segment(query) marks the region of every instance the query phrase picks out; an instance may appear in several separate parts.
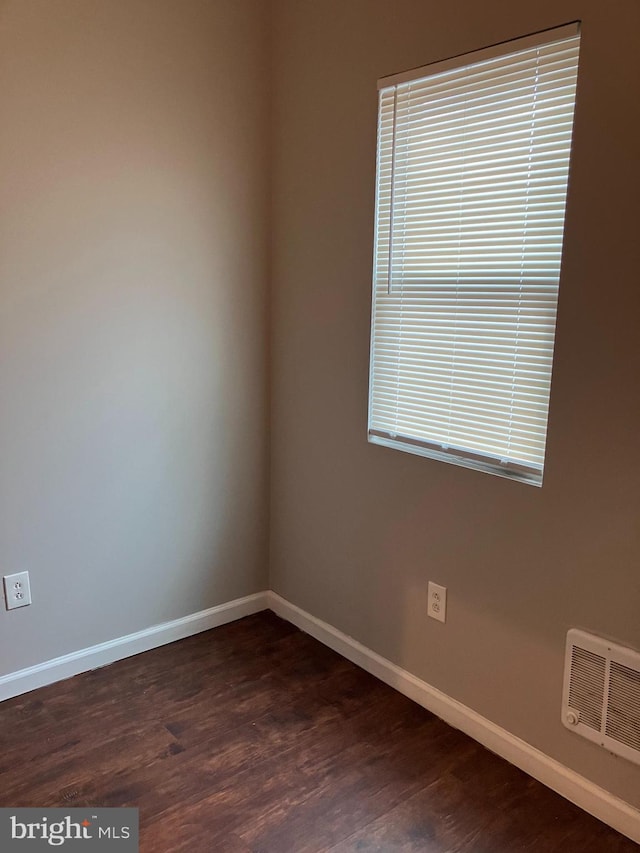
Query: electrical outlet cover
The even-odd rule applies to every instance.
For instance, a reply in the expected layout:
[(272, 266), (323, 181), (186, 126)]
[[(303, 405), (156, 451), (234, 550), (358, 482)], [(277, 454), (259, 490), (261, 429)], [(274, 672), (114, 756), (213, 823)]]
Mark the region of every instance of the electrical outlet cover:
[(23, 572), (7, 575), (3, 577), (6, 605), (6, 609), (9, 610), (29, 605), (32, 603), (29, 578), (29, 572)]
[(446, 609), (447, 589), (438, 584), (429, 581), (428, 588), (428, 616), (443, 623), (446, 621)]

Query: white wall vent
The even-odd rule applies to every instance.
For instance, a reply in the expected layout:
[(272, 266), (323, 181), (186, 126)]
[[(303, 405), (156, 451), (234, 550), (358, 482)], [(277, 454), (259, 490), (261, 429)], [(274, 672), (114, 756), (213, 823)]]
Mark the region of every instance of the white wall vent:
[(562, 721), (566, 727), (613, 752), (640, 765), (640, 653), (579, 630), (573, 629), (568, 632), (567, 639), (562, 710)]

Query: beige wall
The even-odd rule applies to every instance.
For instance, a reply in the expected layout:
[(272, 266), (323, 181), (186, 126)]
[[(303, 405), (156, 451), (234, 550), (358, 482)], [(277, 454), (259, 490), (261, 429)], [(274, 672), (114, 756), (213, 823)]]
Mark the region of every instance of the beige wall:
[[(558, 722), (565, 630), (579, 625), (640, 648), (640, 549), (638, 523), (637, 269), (638, 129), (632, 118), (639, 98), (636, 47), (640, 10), (637, 0), (540, 0), (536, 5), (503, 0), (275, 0), (275, 84), (272, 140), (267, 136), (267, 7), (253, 0), (0, 0), (0, 572), (30, 570), (35, 604), (10, 614), (0, 608), (0, 675), (267, 587), (267, 229), (272, 231), (272, 585), (278, 592), (639, 807), (640, 771), (566, 732)], [(380, 76), (578, 18), (585, 22), (545, 484), (542, 490), (370, 445), (365, 440), (375, 155), (376, 79)], [(426, 585), (429, 578), (449, 586), (449, 612), (446, 627), (425, 618)], [(265, 216), (270, 178), (274, 191), (271, 221)]]
[[(640, 197), (637, 110), (640, 94), (637, 58), (640, 6), (637, 0), (540, 0), (536, 4), (503, 0), (278, 0), (276, 27), (274, 234), (272, 318), (272, 586), (276, 591), (633, 804), (640, 807), (640, 769), (565, 731), (559, 719), (564, 642), (567, 628), (578, 625), (640, 648), (639, 402), (638, 287), (639, 251), (637, 205)], [(545, 481), (542, 489), (366, 444), (366, 428), (377, 77), (577, 19), (583, 18), (582, 52)], [(427, 582), (430, 578), (449, 587), (448, 620), (444, 626), (425, 617)]]
[(35, 604), (10, 613), (0, 607), (0, 674), (266, 588), (266, 204), (267, 192), (264, 3), (241, 0), (0, 0), (0, 573), (29, 569)]

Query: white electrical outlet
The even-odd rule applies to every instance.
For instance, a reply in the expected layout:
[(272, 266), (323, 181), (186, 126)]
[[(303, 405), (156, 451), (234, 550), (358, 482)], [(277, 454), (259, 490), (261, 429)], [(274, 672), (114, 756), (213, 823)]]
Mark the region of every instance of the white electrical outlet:
[(6, 603), (6, 609), (9, 610), (32, 604), (29, 576), (28, 571), (7, 575), (3, 577)]
[(432, 582), (428, 582), (428, 616), (444, 623), (446, 620), (446, 610), (447, 588)]

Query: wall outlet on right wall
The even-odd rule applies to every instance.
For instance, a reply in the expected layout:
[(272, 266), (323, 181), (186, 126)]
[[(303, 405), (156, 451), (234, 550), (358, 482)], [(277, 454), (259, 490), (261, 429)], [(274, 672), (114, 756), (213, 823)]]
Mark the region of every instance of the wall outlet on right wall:
[(446, 620), (446, 612), (447, 590), (445, 587), (430, 581), (428, 584), (428, 608), (427, 613), (429, 617), (444, 623)]

